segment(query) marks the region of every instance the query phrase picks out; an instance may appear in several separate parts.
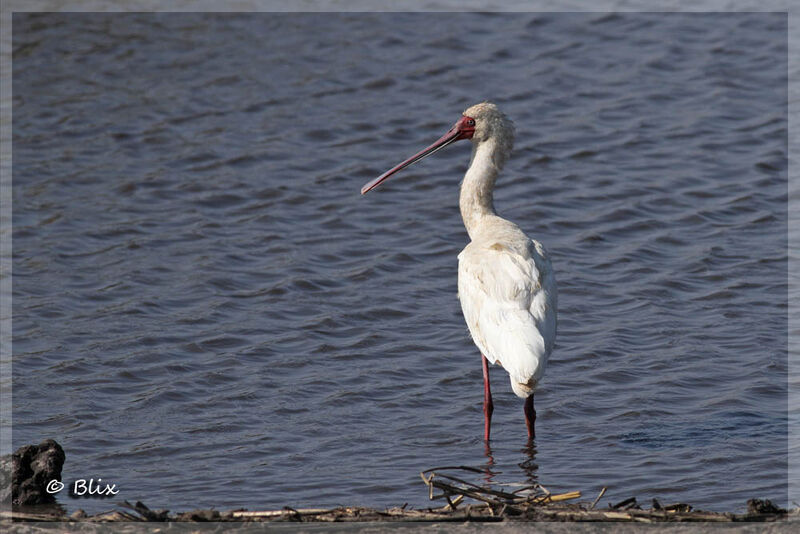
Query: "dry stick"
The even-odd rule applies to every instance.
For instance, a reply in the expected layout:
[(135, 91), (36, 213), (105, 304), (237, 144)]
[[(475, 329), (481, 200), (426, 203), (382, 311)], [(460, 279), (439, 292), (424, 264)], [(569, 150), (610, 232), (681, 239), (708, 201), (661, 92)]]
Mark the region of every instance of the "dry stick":
[(550, 494), (551, 493), (548, 489), (543, 486), (539, 484), (539, 486), (546, 494)]
[(424, 472), (421, 472), (420, 475), (422, 479), (426, 485), (429, 489), (429, 498), (430, 500), (434, 500), (433, 491), (433, 487), (431, 483), (436, 473), (432, 473), (428, 478), (425, 477)]
[(549, 494), (549, 491), (545, 488), (539, 484), (537, 484), (539, 483), (531, 485), (522, 487), (512, 492), (515, 495), (523, 491), (529, 490), (532, 489), (540, 490), (548, 494)]
[(596, 505), (599, 501), (602, 496), (604, 495), (607, 490), (607, 486), (604, 486), (596, 498), (592, 503), (590, 507), (590, 509), (594, 509)]
[(336, 512), (337, 511), (343, 510), (347, 511), (349, 509), (335, 508), (331, 509), (319, 508), (313, 509), (288, 509), (273, 511), (233, 511), (231, 515), (235, 518), (252, 517), (250, 518), (263, 517), (278, 517), (290, 514), (295, 515), (318, 515)]
[(525, 504), (537, 504), (544, 501), (550, 495), (527, 495), (529, 496), (517, 498), (512, 501), (512, 504), (518, 505)]
[(448, 500), (448, 505), (451, 510), (455, 511), (459, 503), (460, 504), (463, 500), (465, 495), (461, 494), (456, 497), (456, 498), (451, 500), (449, 495), (446, 496), (447, 502)]
[[(420, 475), (424, 482), (429, 488), (429, 500), (435, 500), (447, 496), (454, 493), (459, 494), (461, 489), (444, 483), (438, 483), (434, 484), (433, 481), (437, 473), (432, 473), (427, 479), (424, 475), (425, 472), (421, 472)], [(444, 493), (435, 496), (433, 492), (435, 486), (444, 491)]]
[(516, 498), (516, 495), (505, 492), (495, 490), (474, 484), (464, 480), (449, 475), (441, 474), (436, 473), (439, 477), (443, 477), (458, 483), (463, 484), (480, 491), (489, 494), (504, 498), (505, 499), (512, 500)]
[[(556, 502), (580, 497), (580, 492), (571, 492), (552, 497), (548, 489), (539, 484), (524, 487), (514, 491), (513, 493), (508, 493), (477, 485), (456, 477), (439, 473), (432, 473), (431, 478), (427, 479), (424, 477), (423, 473), (431, 472), (437, 469), (460, 469), (483, 473), (482, 470), (466, 466), (449, 466), (441, 468), (433, 468), (422, 472), (421, 475), (426, 484), (431, 480), (434, 474), (471, 487), (478, 491), (508, 500), (515, 504), (524, 503), (529, 503), (540, 504), (546, 502)], [(543, 491), (546, 495), (527, 496), (524, 498), (520, 499), (517, 493), (529, 489), (537, 489)], [(432, 495), (432, 488), (428, 495)]]
[(573, 491), (554, 495), (550, 493), (535, 495), (530, 495), (524, 498), (517, 498), (513, 500), (513, 504), (541, 504), (557, 502), (574, 499), (581, 497), (581, 491)]
[[(421, 477), (429, 488), (429, 495), (430, 499), (446, 498), (449, 504), (450, 509), (454, 510), (450, 496), (454, 495), (466, 496), (484, 502), (488, 504), (492, 515), (496, 514), (494, 506), (502, 506), (503, 513), (510, 504), (516, 512), (521, 513), (522, 509), (515, 505), (553, 503), (578, 498), (582, 495), (579, 491), (575, 491), (557, 495), (553, 495), (541, 485), (530, 486), (520, 489), (541, 489), (548, 493), (544, 495), (531, 495), (521, 498), (515, 494), (511, 494), (476, 485), (456, 477), (435, 473), (426, 478), (424, 473), (430, 470), (420, 473)], [(467, 486), (467, 488), (460, 487), (433, 479), (436, 475)], [(434, 487), (442, 490), (443, 494), (437, 495), (433, 494)], [(505, 502), (485, 496), (480, 494), (491, 495), (502, 498)]]
[(631, 514), (622, 512), (610, 511), (606, 512), (603, 512), (604, 516), (607, 518), (616, 520), (623, 519), (631, 520), (632, 518)]
[(468, 466), (445, 466), (432, 468), (421, 472), (423, 473), (427, 473), (440, 470), (454, 469), (459, 470), (457, 469), (471, 471), (478, 473), (484, 474), (485, 472), (484, 470)]
[[(499, 505), (503, 503), (497, 500), (486, 497), (475, 491), (464, 488), (459, 488), (437, 480), (430, 480), (430, 484), (435, 487), (451, 494), (459, 494), (490, 504)], [(444, 495), (436, 496), (436, 498), (440, 498)]]
[(635, 497), (631, 497), (611, 506), (611, 508), (616, 510), (621, 508), (626, 509), (626, 507), (636, 506), (636, 499)]
[(554, 495), (550, 495), (545, 498), (545, 502), (557, 502), (565, 500), (569, 500), (581, 497), (581, 491), (573, 491), (562, 494)]
[(27, 513), (22, 512), (0, 511), (0, 519), (6, 520), (48, 522), (60, 522), (64, 520), (61, 516), (54, 514), (49, 514)]
[[(462, 498), (465, 496), (487, 503), (491, 515), (502, 515), (507, 509), (511, 509), (518, 513), (522, 513), (524, 509), (512, 503), (504, 502), (484, 496), (477, 492), (452, 486), (446, 483), (433, 480), (432, 485), (446, 492), (444, 495), (449, 500), (449, 496), (455, 493), (459, 493)], [(580, 491), (575, 491), (563, 494), (547, 496), (547, 501), (527, 503), (530, 504), (542, 504), (546, 502), (556, 502), (578, 498), (581, 496)], [(495, 507), (499, 507), (500, 512), (495, 512)]]

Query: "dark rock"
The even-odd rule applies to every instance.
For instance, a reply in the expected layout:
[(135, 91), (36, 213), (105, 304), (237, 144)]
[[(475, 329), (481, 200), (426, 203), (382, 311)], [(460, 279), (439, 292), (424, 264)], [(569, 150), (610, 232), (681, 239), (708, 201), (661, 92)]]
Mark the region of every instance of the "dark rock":
[(11, 491), (12, 505), (28, 505), (49, 504), (55, 502), (55, 496), (46, 491), (47, 484), (52, 480), (61, 480), (62, 469), (65, 459), (65, 454), (62, 448), (56, 441), (49, 439), (37, 445), (29, 445), (21, 447), (11, 455), (12, 464), (11, 469)]
[(12, 493), (11, 489), (12, 485), (11, 480), (12, 466), (13, 464), (12, 459), (12, 455), (8, 455), (0, 456), (0, 503), (7, 504), (11, 502), (12, 498)]
[(752, 515), (763, 514), (785, 514), (787, 511), (775, 505), (770, 500), (764, 499), (751, 499), (747, 501), (747, 513)]

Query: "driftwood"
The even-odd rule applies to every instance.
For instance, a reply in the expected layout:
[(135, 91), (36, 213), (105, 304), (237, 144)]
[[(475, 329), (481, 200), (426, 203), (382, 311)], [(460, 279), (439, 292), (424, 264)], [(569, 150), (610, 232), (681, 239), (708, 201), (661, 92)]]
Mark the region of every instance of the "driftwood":
[[(707, 521), (718, 522), (747, 521), (773, 521), (787, 518), (788, 511), (777, 507), (769, 501), (754, 499), (748, 500), (748, 512), (744, 514), (722, 513), (694, 510), (689, 504), (679, 503), (663, 506), (654, 498), (651, 509), (642, 509), (634, 496), (614, 504), (609, 504), (607, 509), (596, 509), (597, 504), (608, 488), (603, 487), (592, 503), (565, 503), (581, 497), (581, 491), (553, 494), (539, 484), (522, 487), (512, 492), (499, 491), (487, 486), (481, 486), (451, 475), (438, 472), (457, 470), (483, 472), (468, 466), (434, 468), (421, 473), (421, 477), (429, 489), (429, 498), (434, 499), (445, 499), (448, 503), (442, 510), (456, 511), (458, 504), (466, 497), (482, 502), (480, 506), (473, 505), (466, 512), (467, 518), (474, 519), (486, 514), (511, 520), (546, 521), (587, 521), (668, 522)], [(442, 490), (436, 495), (435, 490)]]
[(454, 470), (469, 473), (484, 473), (471, 467), (458, 466), (430, 469), (420, 473), (432, 500), (443, 499), (448, 503), (441, 507), (416, 510), (404, 506), (380, 510), (362, 507), (346, 507), (297, 509), (286, 507), (281, 510), (259, 511), (235, 510), (224, 512), (213, 510), (200, 510), (171, 514), (166, 510), (152, 510), (139, 501), (132, 505), (126, 501), (119, 505), (126, 510), (114, 510), (90, 516), (79, 510), (71, 515), (51, 513), (0, 512), (0, 519), (30, 522), (117, 522), (121, 521), (176, 522), (381, 522), (394, 521), (413, 522), (474, 521), (483, 522), (516, 521), (571, 522), (575, 521), (608, 522), (690, 522), (777, 521), (789, 518), (800, 519), (800, 508), (789, 512), (766, 500), (751, 499), (747, 504), (749, 510), (743, 514), (709, 512), (693, 509), (689, 504), (679, 503), (664, 506), (654, 498), (650, 509), (643, 509), (634, 496), (599, 510), (597, 504), (606, 491), (605, 486), (592, 502), (570, 502), (582, 497), (580, 490), (554, 494), (539, 484), (528, 485), (512, 491), (505, 491), (486, 485), (479, 485), (451, 474)]

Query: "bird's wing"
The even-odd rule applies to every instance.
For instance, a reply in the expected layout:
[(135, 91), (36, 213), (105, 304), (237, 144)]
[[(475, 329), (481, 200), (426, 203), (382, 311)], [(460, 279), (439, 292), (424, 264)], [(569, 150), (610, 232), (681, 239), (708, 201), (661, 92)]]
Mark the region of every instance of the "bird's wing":
[[(473, 339), (478, 347), (490, 361), (499, 363), (511, 374), (512, 382), (533, 387), (542, 375), (555, 338), (556, 322), (555, 311), (556, 303), (555, 284), (549, 260), (540, 244), (530, 240), (524, 250), (514, 249), (500, 242), (470, 243), (459, 256), (459, 295), (464, 316)], [(523, 397), (515, 386), (516, 393)]]

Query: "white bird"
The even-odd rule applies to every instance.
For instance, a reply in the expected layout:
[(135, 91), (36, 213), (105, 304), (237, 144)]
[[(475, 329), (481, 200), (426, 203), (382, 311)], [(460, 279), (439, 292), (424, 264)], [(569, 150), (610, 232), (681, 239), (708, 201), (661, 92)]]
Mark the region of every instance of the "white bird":
[(488, 362), (499, 364), (509, 373), (512, 389), (517, 396), (525, 399), (524, 410), (529, 440), (535, 437), (534, 424), (536, 416), (533, 403), (534, 392), (541, 379), (554, 344), (557, 327), (557, 295), (556, 282), (548, 254), (540, 243), (527, 237), (517, 225), (498, 216), (493, 207), (493, 191), (497, 175), (504, 165), (513, 147), (514, 128), (512, 122), (493, 103), (483, 102), (467, 109), (451, 129), (433, 144), (363, 186), (361, 193), (365, 194), (402, 169), (461, 139), (470, 139), (472, 143), (471, 161), (460, 188), (460, 212), (471, 241), (459, 255), (458, 292), (463, 314), (474, 342), (482, 353), (484, 388), (485, 441), (489, 440), (493, 405), (489, 379)]

